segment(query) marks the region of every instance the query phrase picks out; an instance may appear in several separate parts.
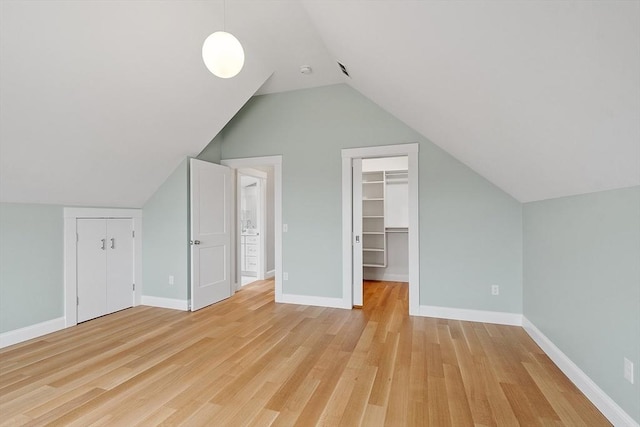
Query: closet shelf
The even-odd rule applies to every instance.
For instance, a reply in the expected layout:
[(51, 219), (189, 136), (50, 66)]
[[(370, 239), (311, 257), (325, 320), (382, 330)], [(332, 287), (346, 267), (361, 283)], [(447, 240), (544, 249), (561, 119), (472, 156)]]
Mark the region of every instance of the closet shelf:
[(408, 227), (388, 227), (384, 230), (388, 233), (408, 233)]
[(362, 216), (363, 222), (361, 231), (363, 243), (362, 247), (363, 259), (362, 263), (364, 267), (373, 267), (384, 268), (386, 265), (386, 239), (385, 226), (386, 218), (385, 207), (387, 179), (383, 171), (362, 172)]

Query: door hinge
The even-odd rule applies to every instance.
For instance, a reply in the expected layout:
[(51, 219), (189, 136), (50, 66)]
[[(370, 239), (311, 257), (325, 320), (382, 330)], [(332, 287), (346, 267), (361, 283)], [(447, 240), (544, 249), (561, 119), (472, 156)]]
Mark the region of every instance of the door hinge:
[(79, 242), (79, 233), (76, 233), (76, 242)]
[(135, 230), (132, 230), (132, 237), (135, 238)]
[(79, 297), (77, 297), (77, 306), (79, 306)]
[(133, 289), (135, 292), (135, 283), (133, 283)]

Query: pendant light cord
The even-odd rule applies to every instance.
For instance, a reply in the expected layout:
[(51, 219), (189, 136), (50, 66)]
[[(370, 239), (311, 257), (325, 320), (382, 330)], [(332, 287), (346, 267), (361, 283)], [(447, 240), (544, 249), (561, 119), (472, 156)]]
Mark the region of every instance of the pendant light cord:
[(223, 31), (227, 32), (226, 31), (226, 0), (223, 0)]

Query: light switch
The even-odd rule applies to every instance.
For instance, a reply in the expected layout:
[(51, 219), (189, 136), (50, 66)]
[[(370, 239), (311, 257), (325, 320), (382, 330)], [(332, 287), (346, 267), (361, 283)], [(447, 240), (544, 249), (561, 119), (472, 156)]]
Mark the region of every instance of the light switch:
[(625, 357), (624, 360), (624, 378), (632, 384), (634, 383), (634, 364), (630, 360)]

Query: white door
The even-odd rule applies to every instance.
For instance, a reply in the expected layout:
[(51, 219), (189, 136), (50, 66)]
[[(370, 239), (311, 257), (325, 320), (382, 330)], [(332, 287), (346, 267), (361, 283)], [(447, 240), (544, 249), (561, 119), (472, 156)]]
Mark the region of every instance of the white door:
[(191, 310), (194, 311), (229, 297), (232, 293), (230, 276), (231, 210), (231, 171), (227, 167), (194, 159), (190, 159), (191, 250)]
[(83, 322), (107, 314), (106, 293), (107, 280), (106, 267), (106, 252), (107, 248), (106, 231), (106, 223), (104, 219), (77, 219), (77, 294), (78, 298), (77, 305), (77, 322)]
[(353, 237), (352, 244), (353, 258), (353, 306), (363, 306), (363, 274), (362, 241), (362, 159), (354, 157), (352, 171), (352, 215), (353, 221), (352, 225)]
[(110, 219), (106, 220), (107, 251), (107, 287), (106, 291), (107, 305), (107, 313), (112, 313), (133, 306), (134, 260), (134, 256), (133, 237), (132, 233), (133, 227), (133, 220), (128, 218)]

